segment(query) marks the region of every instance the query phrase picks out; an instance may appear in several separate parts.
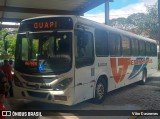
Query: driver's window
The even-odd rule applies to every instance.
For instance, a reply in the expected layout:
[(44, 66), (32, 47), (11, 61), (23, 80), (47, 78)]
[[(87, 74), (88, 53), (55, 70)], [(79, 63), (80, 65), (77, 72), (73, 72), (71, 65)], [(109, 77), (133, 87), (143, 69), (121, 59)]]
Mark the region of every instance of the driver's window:
[(77, 50), (76, 59), (76, 66), (77, 68), (80, 67), (91, 65), (92, 65), (94, 60), (94, 56), (93, 41), (93, 36), (91, 32), (85, 31), (80, 31), (80, 30), (76, 32), (76, 36), (77, 40), (76, 43), (77, 47), (76, 52)]
[(43, 49), (42, 54), (47, 57), (53, 57), (54, 53), (54, 37), (50, 37), (47, 39), (45, 39), (45, 41), (42, 46)]

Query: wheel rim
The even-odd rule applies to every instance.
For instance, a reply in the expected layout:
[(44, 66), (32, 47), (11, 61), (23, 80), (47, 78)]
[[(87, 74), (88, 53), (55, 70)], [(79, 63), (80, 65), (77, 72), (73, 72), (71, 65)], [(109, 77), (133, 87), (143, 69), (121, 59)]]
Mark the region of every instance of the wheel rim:
[(97, 97), (98, 99), (102, 99), (104, 95), (104, 85), (101, 83), (100, 82), (97, 86), (96, 91)]

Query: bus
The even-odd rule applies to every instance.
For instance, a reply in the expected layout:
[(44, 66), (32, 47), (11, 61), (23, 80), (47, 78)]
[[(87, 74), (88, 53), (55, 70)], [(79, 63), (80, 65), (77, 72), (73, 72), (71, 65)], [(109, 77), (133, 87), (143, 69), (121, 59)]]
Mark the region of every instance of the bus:
[(145, 84), (147, 77), (151, 76), (156, 71), (158, 66), (157, 64), (158, 60), (157, 55), (157, 45), (155, 40), (149, 39), (121, 30), (77, 16), (71, 15), (58, 15), (54, 16), (44, 16), (26, 19), (21, 22), (20, 25), (17, 36), (16, 45), (14, 78), (14, 96), (17, 98), (26, 99), (43, 102), (67, 105), (72, 105), (91, 99), (96, 103), (102, 103), (104, 100), (107, 93), (114, 90), (139, 81), (143, 84)]

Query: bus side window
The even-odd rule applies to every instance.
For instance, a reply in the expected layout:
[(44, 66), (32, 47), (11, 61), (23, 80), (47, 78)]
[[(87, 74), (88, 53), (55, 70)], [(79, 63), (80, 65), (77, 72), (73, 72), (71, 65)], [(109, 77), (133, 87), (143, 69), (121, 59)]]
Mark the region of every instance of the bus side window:
[(110, 32), (109, 35), (109, 48), (110, 54), (111, 56), (115, 56), (116, 57), (117, 56), (121, 56), (121, 40), (120, 35), (116, 34), (117, 33)]
[(150, 50), (151, 46), (150, 48), (150, 43), (148, 42), (144, 43), (146, 44), (146, 56), (151, 56), (151, 48)]
[(157, 45), (155, 44), (153, 44), (154, 50), (153, 48), (154, 56), (157, 56)]
[(122, 52), (123, 56), (130, 56), (131, 54), (130, 42), (130, 38), (126, 36), (123, 36), (122, 34)]
[(146, 55), (145, 46), (145, 42), (141, 40), (139, 40), (139, 55), (141, 56), (145, 56)]
[(151, 43), (151, 55), (153, 56), (157, 56), (157, 48), (156, 44)]
[(109, 51), (108, 48), (109, 50), (108, 45), (108, 33), (105, 31), (101, 31), (103, 30), (96, 29), (95, 32), (95, 46), (96, 54), (98, 57), (102, 57), (110, 55), (109, 54)]
[(76, 33), (77, 41), (77, 49), (76, 62), (76, 66), (77, 68), (90, 65), (93, 64), (94, 58), (94, 51), (93, 42), (93, 38), (92, 33), (85, 31), (79, 31)]
[(138, 56), (139, 55), (138, 44), (138, 40), (134, 38), (132, 38), (131, 43), (132, 48), (131, 46), (132, 49), (131, 52), (132, 50), (132, 56)]

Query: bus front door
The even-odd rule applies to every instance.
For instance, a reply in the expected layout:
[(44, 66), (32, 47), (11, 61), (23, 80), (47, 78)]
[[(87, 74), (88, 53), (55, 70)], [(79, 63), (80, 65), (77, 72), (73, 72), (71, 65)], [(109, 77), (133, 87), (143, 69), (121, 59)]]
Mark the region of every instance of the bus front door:
[(76, 46), (76, 52), (75, 61), (76, 65), (75, 72), (75, 103), (81, 102), (85, 100), (89, 99), (93, 97), (93, 93), (94, 77), (95, 68), (94, 65), (94, 52), (93, 37), (92, 33), (87, 31), (79, 31), (85, 33), (79, 33), (81, 34), (77, 35)]

